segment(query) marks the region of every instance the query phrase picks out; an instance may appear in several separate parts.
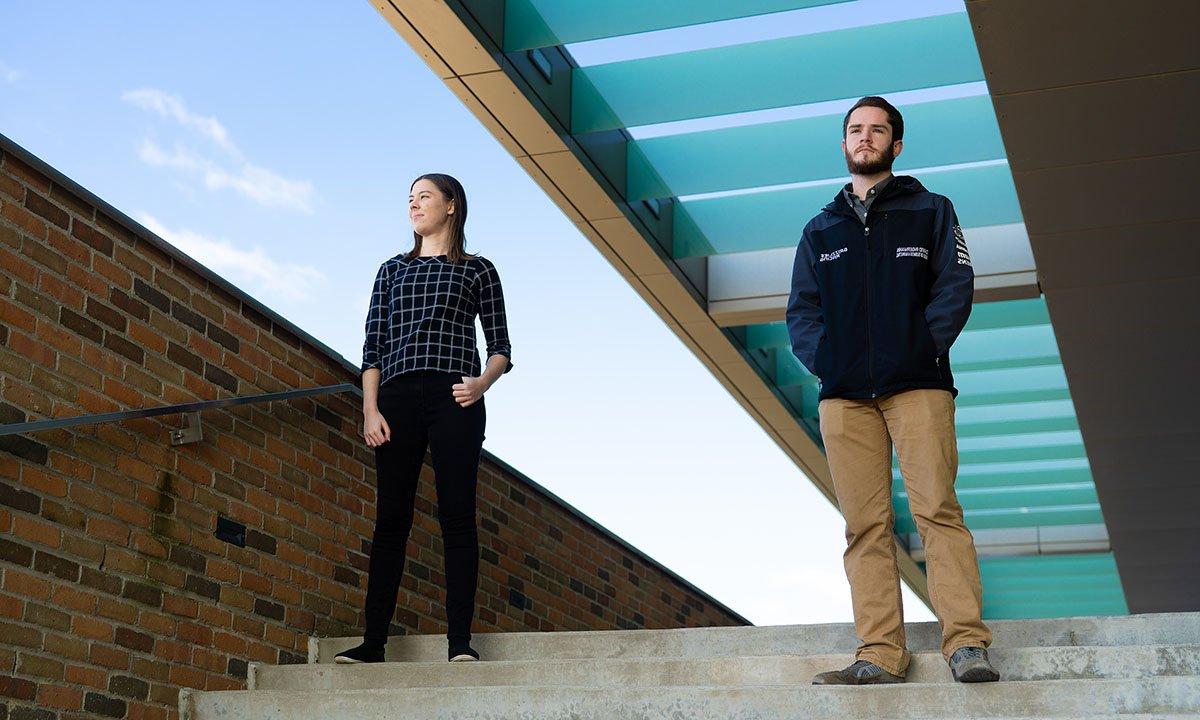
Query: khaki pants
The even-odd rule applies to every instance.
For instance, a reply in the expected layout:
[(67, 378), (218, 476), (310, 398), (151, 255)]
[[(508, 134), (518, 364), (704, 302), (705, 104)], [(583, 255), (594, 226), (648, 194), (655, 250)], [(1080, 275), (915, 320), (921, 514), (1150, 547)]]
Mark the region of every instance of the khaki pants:
[(947, 660), (956, 649), (969, 646), (988, 647), (992, 635), (981, 619), (982, 591), (975, 549), (953, 487), (959, 463), (954, 428), (954, 400), (947, 390), (908, 390), (875, 400), (826, 399), (820, 403), (820, 426), (840, 508), (846, 521), (847, 548), (844, 554), (844, 565), (851, 588), (856, 631), (860, 644), (855, 658), (871, 661), (895, 675), (904, 675), (911, 657), (906, 646), (894, 532), (891, 453), (894, 442), (916, 527), (925, 547), (929, 595), (933, 609), (942, 625), (942, 651)]

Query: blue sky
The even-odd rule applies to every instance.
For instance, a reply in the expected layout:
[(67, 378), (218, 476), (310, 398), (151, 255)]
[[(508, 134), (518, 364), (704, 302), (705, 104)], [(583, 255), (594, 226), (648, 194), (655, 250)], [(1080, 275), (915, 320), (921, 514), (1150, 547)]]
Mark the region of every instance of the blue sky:
[[(849, 621), (849, 593), (841, 568), (842, 522), (835, 510), (606, 262), (367, 2), (44, 3), (0, 2), (0, 132), (158, 233), (357, 364), (360, 357), (367, 297), (378, 264), (411, 244), (404, 203), (410, 181), (422, 172), (445, 171), (461, 179), (469, 195), (468, 248), (495, 261), (505, 286), (516, 367), (489, 392), (488, 449), (757, 624)], [(888, 5), (864, 1), (840, 6), (840, 13), (867, 17)], [(606, 59), (630, 49), (589, 43), (579, 55)], [(932, 619), (927, 609), (905, 589), (908, 620)], [(923, 2), (921, 14), (944, 12), (955, 3)], [(732, 26), (752, 36), (770, 26), (759, 22)], [(696, 43), (693, 30), (679, 42)]]

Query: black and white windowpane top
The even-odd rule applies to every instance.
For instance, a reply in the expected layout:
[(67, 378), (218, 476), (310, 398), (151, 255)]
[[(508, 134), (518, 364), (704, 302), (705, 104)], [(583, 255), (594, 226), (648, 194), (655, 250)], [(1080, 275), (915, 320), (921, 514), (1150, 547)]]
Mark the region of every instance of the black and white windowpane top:
[(421, 370), (434, 370), (477, 376), (482, 372), (476, 339), (475, 318), (480, 317), (487, 344), (487, 356), (502, 355), (508, 358), (511, 370), (511, 351), (501, 284), (494, 264), (480, 256), (469, 257), (458, 263), (451, 263), (445, 255), (408, 259), (402, 254), (383, 263), (376, 277), (366, 322), (362, 369), (380, 368), (380, 385), (399, 374)]

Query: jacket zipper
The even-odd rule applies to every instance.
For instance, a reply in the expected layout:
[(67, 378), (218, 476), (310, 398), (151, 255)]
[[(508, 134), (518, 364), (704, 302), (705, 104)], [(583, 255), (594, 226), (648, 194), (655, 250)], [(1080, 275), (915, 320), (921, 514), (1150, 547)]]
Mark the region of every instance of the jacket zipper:
[(866, 323), (868, 358), (868, 373), (870, 396), (873, 400), (876, 396), (874, 384), (872, 359), (873, 355), (871, 339), (871, 286), (870, 267), (872, 260), (869, 225), (864, 220), (864, 236), (867, 251), (866, 256), (865, 281), (866, 295)]

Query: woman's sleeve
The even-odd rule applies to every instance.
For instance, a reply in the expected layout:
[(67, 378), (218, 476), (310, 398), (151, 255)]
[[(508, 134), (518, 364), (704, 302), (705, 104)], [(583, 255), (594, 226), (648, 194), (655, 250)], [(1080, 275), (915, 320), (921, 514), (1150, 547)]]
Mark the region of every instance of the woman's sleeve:
[(508, 360), (508, 365), (505, 370), (506, 374), (512, 367), (511, 345), (506, 322), (505, 307), (501, 283), (495, 267), (490, 261), (480, 258), (483, 268), (476, 281), (480, 305), (479, 312), (487, 344), (487, 355), (488, 359), (494, 355), (504, 355)]
[(382, 354), (387, 342), (389, 306), (389, 283), (385, 264), (381, 266), (374, 283), (365, 325), (365, 339), (362, 356), (362, 371), (372, 368), (380, 368), (382, 363)]

